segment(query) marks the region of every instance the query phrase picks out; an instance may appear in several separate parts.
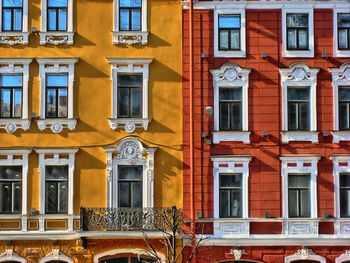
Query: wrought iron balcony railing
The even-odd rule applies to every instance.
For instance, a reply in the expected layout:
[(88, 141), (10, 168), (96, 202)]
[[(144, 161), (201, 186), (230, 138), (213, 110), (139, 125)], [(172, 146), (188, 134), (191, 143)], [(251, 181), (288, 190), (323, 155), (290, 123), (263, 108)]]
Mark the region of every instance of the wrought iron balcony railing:
[(80, 225), (82, 231), (158, 231), (156, 230), (165, 231), (171, 231), (174, 223), (178, 225), (182, 219), (182, 211), (173, 206), (169, 208), (81, 208), (80, 217)]

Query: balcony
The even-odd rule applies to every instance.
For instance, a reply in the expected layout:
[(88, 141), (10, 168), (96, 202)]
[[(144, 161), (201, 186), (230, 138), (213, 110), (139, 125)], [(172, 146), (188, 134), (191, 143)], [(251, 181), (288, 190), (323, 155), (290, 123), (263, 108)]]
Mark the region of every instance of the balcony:
[(81, 230), (84, 231), (168, 231), (175, 227), (178, 228), (182, 219), (182, 211), (173, 206), (168, 208), (81, 208), (80, 216), (81, 222)]

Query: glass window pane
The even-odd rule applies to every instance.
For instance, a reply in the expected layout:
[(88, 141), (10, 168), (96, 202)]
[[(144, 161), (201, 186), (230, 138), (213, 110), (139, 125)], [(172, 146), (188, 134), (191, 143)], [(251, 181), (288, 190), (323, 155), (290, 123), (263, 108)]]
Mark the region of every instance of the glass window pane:
[(57, 29), (57, 14), (56, 9), (48, 9), (48, 18), (47, 23), (48, 23), (47, 27), (49, 31), (56, 31)]
[(350, 87), (339, 87), (339, 100), (344, 101), (350, 101)]
[(350, 122), (349, 124), (350, 117), (349, 119), (350, 109), (350, 104), (345, 102), (346, 103), (339, 103), (339, 129), (342, 130), (349, 129), (350, 127)]
[(68, 98), (67, 89), (59, 89), (58, 96), (58, 117), (65, 118), (69, 117), (68, 116)]
[(59, 21), (59, 26), (58, 30), (62, 31), (66, 31), (67, 29), (67, 10), (65, 9), (61, 9), (58, 11)]
[(131, 203), (131, 207), (136, 208), (141, 208), (142, 206), (142, 182), (138, 182), (136, 183), (132, 183), (131, 186), (131, 199), (132, 197)]
[(307, 49), (308, 47), (308, 31), (306, 30), (300, 30), (298, 31), (299, 35), (299, 48), (302, 49)]
[(309, 130), (310, 128), (310, 116), (309, 103), (299, 103), (300, 107), (299, 111), (300, 111), (299, 117), (299, 121), (300, 129), (303, 130)]
[(301, 190), (300, 193), (300, 216), (305, 217), (310, 217), (310, 191), (308, 190)]
[(131, 13), (132, 17), (132, 26), (131, 30), (136, 31), (140, 31), (141, 29), (141, 10), (139, 9), (133, 9)]
[(289, 187), (305, 188), (309, 188), (310, 186), (310, 175), (306, 174), (289, 174), (288, 177), (288, 181)]
[(226, 187), (241, 188), (242, 180), (242, 175), (240, 174), (228, 175), (230, 174), (221, 174), (220, 177), (220, 187)]
[(118, 117), (129, 117), (129, 89), (125, 88), (118, 88)]
[(240, 32), (235, 30), (232, 30), (231, 33), (231, 45), (230, 49), (235, 49), (239, 50), (240, 48)]
[(119, 74), (118, 77), (118, 86), (142, 86), (143, 82), (142, 74), (137, 74), (129, 75)]
[(220, 30), (219, 33), (219, 49), (228, 49), (229, 47), (229, 31), (227, 30)]
[(22, 7), (23, 1), (21, 0), (3, 0), (3, 6), (6, 7)]
[(1, 86), (4, 87), (22, 87), (22, 75), (7, 75), (3, 74), (2, 76), (1, 74)]
[(286, 17), (287, 23), (287, 27), (308, 27), (308, 14), (287, 14), (287, 19)]
[(0, 180), (4, 180), (8, 179), (13, 180), (21, 180), (22, 176), (22, 166), (0, 166)]
[(219, 28), (240, 28), (240, 15), (219, 15)]
[(67, 200), (68, 192), (68, 186), (67, 182), (60, 182), (58, 185), (59, 196), (58, 201), (59, 199), (59, 203), (58, 212), (63, 213), (67, 213), (68, 199)]
[(287, 33), (288, 34), (287, 39), (288, 39), (287, 48), (290, 49), (296, 49), (297, 47), (297, 31), (293, 29), (289, 29)]
[(339, 29), (338, 34), (338, 48), (343, 49), (348, 48), (348, 31), (350, 30), (346, 29)]
[(22, 90), (20, 89), (16, 89), (14, 90), (13, 99), (13, 117), (18, 117), (18, 118), (22, 116)]
[(241, 101), (242, 97), (242, 89), (240, 88), (220, 88), (220, 93), (219, 95), (220, 101), (226, 100), (224, 101)]
[(241, 191), (234, 191), (232, 192), (231, 193), (231, 216), (236, 217), (240, 217), (242, 216), (242, 212), (241, 205), (242, 205), (241, 200)]
[(131, 91), (131, 117), (140, 118), (142, 114), (141, 113), (142, 96), (141, 89), (139, 88), (132, 88)]
[(130, 207), (129, 192), (129, 183), (125, 182), (119, 182), (119, 189), (118, 194), (119, 192), (119, 207)]
[(141, 0), (120, 0), (120, 6), (123, 7), (141, 7)]
[(1, 89), (1, 117), (7, 118), (11, 117), (11, 90), (9, 89)]
[(21, 186), (21, 182), (15, 182), (13, 185), (13, 198), (12, 203), (13, 201), (13, 207), (12, 212), (16, 213), (20, 213), (21, 211), (21, 195), (22, 191)]
[(68, 167), (67, 165), (63, 165), (61, 166), (45, 166), (46, 180), (67, 180), (68, 178)]
[(119, 180), (142, 180), (143, 167), (141, 166), (118, 166), (118, 176)]
[(68, 1), (69, 0), (48, 0), (48, 6), (51, 7), (67, 7)]
[(11, 201), (11, 184), (7, 182), (0, 182), (0, 213), (7, 213), (11, 212), (11, 207), (10, 209)]
[(22, 9), (15, 9), (14, 12), (14, 21), (13, 30), (17, 31), (21, 31), (22, 29)]
[(12, 13), (10, 9), (3, 9), (2, 18), (2, 27), (4, 31), (9, 31), (13, 29), (11, 27), (12, 23)]
[(122, 30), (126, 31), (130, 30), (129, 19), (129, 10), (127, 9), (120, 9), (120, 25), (119, 23), (120, 30)]
[(230, 191), (226, 190), (220, 190), (220, 217), (229, 217), (230, 215), (230, 206), (229, 208), (230, 200)]
[(56, 117), (56, 90), (54, 89), (47, 89), (46, 107), (46, 117)]
[(348, 13), (344, 13), (342, 14), (338, 14), (338, 26), (341, 27), (350, 27), (350, 14)]
[(309, 88), (298, 88), (288, 87), (288, 101), (308, 101), (309, 99)]
[(350, 174), (340, 174), (340, 186), (343, 187), (350, 187)]
[(67, 87), (68, 85), (68, 76), (65, 74), (48, 74), (46, 80), (47, 86), (50, 87)]
[(57, 182), (46, 182), (46, 201), (45, 199), (46, 212), (53, 213), (57, 212), (57, 197), (58, 195)]
[(297, 190), (293, 190), (289, 189), (288, 194), (288, 203), (289, 213), (289, 217), (297, 217), (299, 215), (298, 212), (298, 194)]
[(230, 123), (231, 121), (231, 129), (236, 130), (242, 130), (242, 114), (241, 103), (231, 103), (231, 115), (230, 113), (231, 118)]
[(346, 189), (341, 189), (340, 192), (340, 213), (342, 217), (349, 217), (350, 215), (350, 190)]
[(219, 114), (220, 122), (220, 130), (229, 130), (230, 128), (229, 116), (230, 108), (229, 109), (230, 104), (228, 103), (220, 103), (220, 110)]

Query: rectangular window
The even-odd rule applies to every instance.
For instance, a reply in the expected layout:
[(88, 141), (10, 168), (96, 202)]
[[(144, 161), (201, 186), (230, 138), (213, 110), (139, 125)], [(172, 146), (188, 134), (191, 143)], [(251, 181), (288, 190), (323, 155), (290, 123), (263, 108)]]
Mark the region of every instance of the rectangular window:
[(292, 131), (293, 130), (310, 130), (310, 87), (288, 87), (288, 130)]
[(119, 30), (122, 31), (141, 31), (141, 19), (142, 5), (141, 0), (120, 0), (119, 3)]
[(143, 166), (118, 166), (118, 193), (119, 207), (124, 208), (142, 208), (142, 188)]
[(311, 217), (310, 203), (311, 205), (310, 188), (310, 174), (288, 174), (288, 197), (289, 217), (293, 218), (294, 217)]
[(0, 110), (0, 118), (22, 118), (22, 74), (2, 74), (0, 77), (0, 105), (1, 103)]
[(22, 0), (3, 0), (2, 3), (2, 31), (22, 31), (23, 9), (23, 4)]
[(130, 75), (122, 74), (118, 74), (118, 79), (117, 81), (118, 85), (117, 90), (118, 90), (117, 94), (118, 98), (117, 100), (118, 104), (118, 113), (117, 118), (142, 118), (142, 92), (143, 78), (142, 74), (136, 74)]
[(219, 50), (236, 51), (241, 49), (240, 45), (241, 41), (240, 39), (241, 25), (241, 16), (239, 15), (231, 15), (227, 14), (229, 15), (219, 15), (218, 21), (219, 33)]
[(67, 16), (68, 4), (68, 0), (48, 0), (47, 15), (47, 30), (50, 31), (67, 31)]
[(220, 208), (219, 213), (221, 218), (233, 217), (242, 218), (242, 174), (220, 174), (219, 181), (219, 204)]
[(47, 74), (46, 77), (46, 118), (68, 118), (68, 78), (67, 74)]
[(52, 214), (66, 214), (68, 210), (68, 166), (67, 165), (63, 166), (45, 166), (45, 194), (46, 192), (45, 201), (45, 213)]
[(348, 13), (338, 13), (337, 21), (338, 27), (338, 49), (341, 50), (350, 50), (350, 14)]
[(224, 87), (219, 89), (219, 128), (221, 131), (236, 130), (242, 130), (242, 88), (238, 87), (230, 88)]
[(349, 130), (350, 128), (350, 87), (348, 87), (342, 86), (344, 87), (339, 87), (338, 97), (339, 103), (339, 130)]
[(287, 13), (286, 19), (287, 33), (287, 50), (307, 50), (309, 49), (309, 45), (308, 41), (309, 37), (309, 22), (308, 24), (309, 19), (308, 14)]
[(340, 216), (343, 217), (350, 217), (350, 174), (340, 174)]
[(16, 214), (21, 213), (22, 186), (22, 166), (1, 166), (0, 169), (0, 213)]

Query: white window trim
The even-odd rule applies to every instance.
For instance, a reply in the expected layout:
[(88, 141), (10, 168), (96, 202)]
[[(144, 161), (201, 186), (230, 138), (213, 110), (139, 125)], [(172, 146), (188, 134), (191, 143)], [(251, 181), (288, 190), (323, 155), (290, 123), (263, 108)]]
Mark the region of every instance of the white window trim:
[(70, 258), (65, 255), (58, 249), (54, 249), (44, 257), (40, 259), (39, 259), (38, 263), (44, 263), (52, 261), (57, 260), (63, 261), (69, 263), (74, 263), (74, 261)]
[(350, 50), (339, 50), (338, 47), (338, 24), (337, 17), (339, 13), (350, 13), (350, 8), (334, 8), (333, 11), (333, 30), (334, 34), (333, 41), (334, 39), (333, 48), (333, 56), (336, 57), (350, 57)]
[[(215, 9), (214, 12), (214, 57), (242, 57), (240, 58), (246, 57), (246, 22), (244, 5), (238, 5), (233, 9)], [(218, 24), (219, 20), (218, 17), (222, 14), (233, 14), (231, 15), (239, 14), (241, 18), (240, 39), (240, 44), (241, 50), (235, 51), (223, 51), (219, 50)]]
[(13, 249), (5, 249), (5, 251), (1, 254), (0, 255), (0, 262), (15, 261), (21, 263), (27, 263), (27, 260), (25, 258), (21, 257), (17, 254), (13, 252)]
[(350, 260), (350, 250), (346, 250), (345, 252), (335, 259), (335, 263), (340, 263), (345, 262)]
[(286, 256), (284, 260), (284, 263), (291, 263), (298, 260), (312, 260), (317, 261), (320, 263), (326, 263), (326, 258), (323, 257), (315, 254), (311, 249), (303, 248), (301, 249), (299, 249), (294, 255)]
[(114, 22), (114, 28), (112, 33), (113, 39), (113, 44), (117, 45), (118, 44), (124, 44), (129, 45), (140, 44), (144, 45), (148, 43), (148, 37), (147, 12), (147, 0), (140, 0), (142, 1), (141, 16), (141, 31), (120, 31), (119, 28), (119, 0), (114, 0), (114, 16), (113, 14)]
[(0, 119), (0, 128), (5, 129), (7, 133), (13, 133), (20, 128), (24, 130), (29, 130), (30, 126), (31, 119), (29, 118), (28, 109), (28, 93), (29, 71), (29, 65), (32, 61), (32, 58), (14, 59), (7, 59), (3, 58), (5, 59), (0, 59), (0, 74), (22, 74), (22, 118), (19, 119), (15, 118), (4, 118)]
[[(45, 214), (45, 184), (46, 172), (45, 167), (48, 165), (68, 165), (68, 215), (73, 215), (74, 211), (73, 209), (74, 195), (74, 179), (75, 159), (75, 155), (79, 149), (38, 149), (34, 150), (39, 154), (39, 161), (40, 183), (40, 206), (39, 211), (41, 216)], [(68, 158), (60, 155), (68, 155)], [(47, 155), (53, 155), (52, 158)], [(73, 217), (68, 220), (73, 220)], [(68, 225), (71, 225), (69, 221)]]
[(21, 44), (24, 45), (28, 45), (29, 42), (28, 39), (29, 34), (28, 29), (28, 0), (23, 0), (23, 9), (22, 32), (16, 32), (12, 31), (8, 32), (2, 32), (2, 12), (3, 0), (0, 0), (0, 44), (8, 45), (12, 46), (13, 45)]
[(341, 141), (350, 141), (350, 131), (340, 131), (339, 128), (339, 104), (338, 100), (339, 86), (350, 86), (350, 62), (344, 64), (338, 68), (330, 68), (329, 71), (330, 71), (332, 75), (333, 95), (333, 100), (334, 110), (333, 112), (334, 120), (333, 143), (338, 143)]
[[(36, 59), (39, 65), (40, 79), (40, 118), (36, 120), (39, 130), (43, 130), (50, 127), (53, 133), (60, 133), (64, 128), (68, 128), (70, 130), (74, 130), (76, 126), (77, 121), (74, 117), (74, 65), (78, 62), (78, 58), (40, 58)], [(68, 118), (46, 118), (45, 108), (46, 100), (46, 73), (68, 73)]]
[[(309, 141), (313, 143), (318, 143), (317, 120), (317, 96), (316, 92), (317, 84), (317, 75), (320, 69), (316, 68), (310, 68), (306, 65), (302, 63), (294, 63), (288, 68), (280, 69), (281, 78), (282, 96), (282, 143), (289, 143), (289, 141)], [(288, 131), (288, 96), (287, 92), (289, 86), (296, 87), (310, 87), (310, 131)]]
[(67, 31), (47, 31), (47, 6), (48, 0), (42, 0), (41, 13), (41, 32), (39, 33), (40, 37), (40, 45), (44, 45), (48, 44), (57, 45), (65, 44), (72, 45), (74, 41), (73, 40), (74, 36), (73, 27), (73, 0), (68, 0), (67, 11)]
[[(213, 143), (216, 144), (222, 141), (241, 141), (246, 144), (250, 144), (250, 133), (248, 130), (248, 100), (249, 76), (251, 69), (246, 68), (242, 68), (235, 64), (229, 62), (222, 65), (220, 69), (216, 69), (210, 70), (213, 78), (214, 96), (214, 122)], [(219, 131), (219, 91), (220, 87), (242, 87), (242, 131)]]
[[(249, 215), (249, 164), (253, 156), (238, 156), (233, 155), (229, 156), (223, 156), (212, 156), (211, 159), (213, 163), (214, 189), (214, 235), (223, 237), (234, 236), (238, 236), (242, 237), (249, 236), (249, 222), (245, 219), (248, 219)], [(220, 174), (229, 174), (236, 173), (242, 174), (242, 218), (220, 218), (219, 211), (219, 180)]]
[[(282, 187), (282, 214), (285, 219), (289, 218), (288, 211), (289, 213), (288, 200), (288, 174), (310, 174), (310, 213), (311, 211), (310, 219), (317, 219), (317, 177), (318, 173), (317, 168), (317, 164), (321, 157), (318, 155), (311, 155), (307, 156), (303, 155), (292, 155), (290, 156), (281, 156), (280, 159), (282, 163), (281, 165)], [(295, 166), (288, 166), (289, 162), (297, 165)], [(306, 167), (305, 163), (312, 165)], [(296, 220), (299, 220), (299, 218), (292, 218)], [(300, 218), (301, 220), (304, 218)]]
[[(149, 256), (149, 255), (145, 250), (144, 248), (122, 248), (118, 249), (115, 249), (102, 252), (95, 255), (94, 255), (93, 259), (93, 263), (99, 263), (101, 258), (108, 256), (111, 256), (121, 254), (134, 254), (139, 256), (140, 257), (145, 256)], [(161, 260), (160, 262), (166, 262), (166, 257), (162, 252), (158, 252), (157, 250), (157, 255), (159, 256)]]
[[(125, 59), (123, 58), (106, 58), (111, 65), (112, 95), (112, 116), (109, 120), (110, 128), (114, 130), (123, 127), (129, 133), (133, 133), (137, 127), (141, 127), (147, 131), (149, 122), (150, 122), (148, 110), (149, 104), (148, 96), (149, 76), (149, 65), (154, 59), (146, 58)], [(142, 118), (118, 118), (117, 112), (118, 110), (117, 100), (118, 88), (117, 77), (119, 73), (141, 73), (143, 77), (142, 98)]]
[(145, 148), (140, 141), (132, 137), (127, 137), (120, 141), (117, 147), (109, 147), (104, 149), (107, 155), (107, 206), (111, 208), (118, 208), (118, 165), (129, 165), (133, 166), (138, 165), (143, 166), (143, 193), (142, 191), (143, 208), (150, 208), (154, 207), (154, 155), (157, 149), (158, 148)]
[[(312, 5), (300, 5), (300, 6), (292, 8), (287, 8), (289, 7), (282, 8), (282, 56), (285, 57), (300, 57), (298, 58), (314, 57), (314, 11)], [(309, 50), (287, 50), (287, 38), (286, 21), (286, 17), (288, 13), (293, 13), (308, 14), (309, 24)]]

